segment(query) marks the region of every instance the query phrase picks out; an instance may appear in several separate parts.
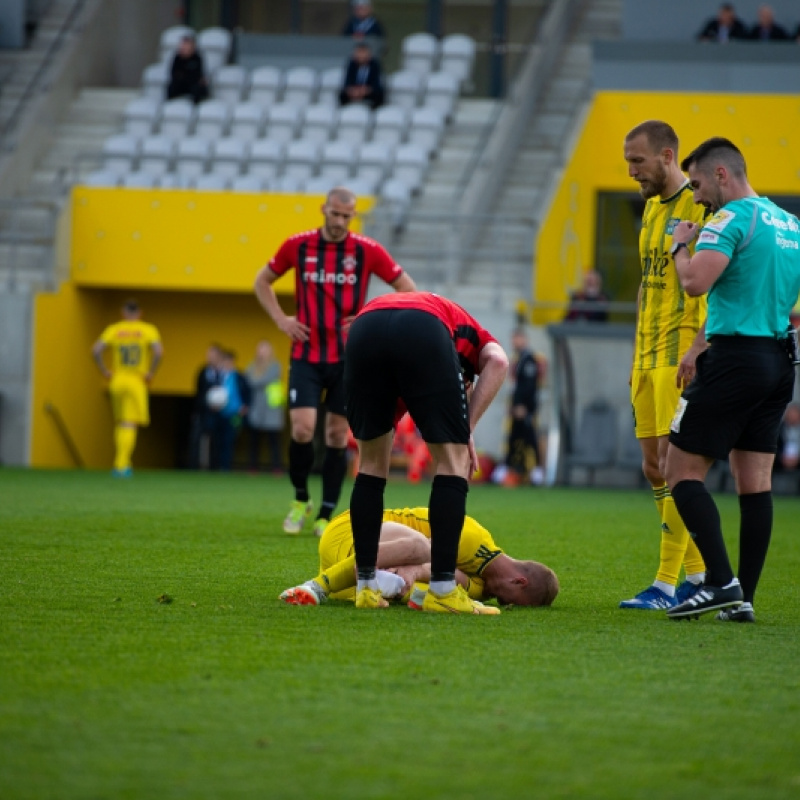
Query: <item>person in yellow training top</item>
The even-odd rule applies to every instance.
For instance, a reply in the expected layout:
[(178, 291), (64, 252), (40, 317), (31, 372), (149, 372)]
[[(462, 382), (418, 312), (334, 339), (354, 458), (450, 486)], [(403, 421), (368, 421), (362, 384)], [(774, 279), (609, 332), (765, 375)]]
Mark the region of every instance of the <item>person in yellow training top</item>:
[[(496, 599), (503, 604), (543, 606), (552, 604), (559, 590), (558, 578), (550, 568), (538, 562), (513, 559), (497, 546), (490, 532), (468, 515), (462, 528), (457, 557), (457, 580), (474, 600)], [(378, 580), (383, 598), (401, 599), (414, 609), (421, 607), (426, 585), (430, 578), (430, 526), (427, 508), (384, 510), (378, 553)], [(350, 511), (346, 511), (334, 518), (325, 529), (319, 543), (320, 573), (313, 579), (283, 592), (279, 598), (292, 605), (319, 605), (329, 598), (351, 600), (355, 598), (356, 572)]]
[[(641, 195), (646, 199), (639, 244), (642, 275), (639, 291), (633, 362), (630, 381), (635, 430), (642, 449), (644, 474), (651, 485), (661, 521), (661, 542), (659, 567), (653, 584), (633, 598), (620, 602), (620, 608), (655, 610), (670, 608), (694, 595), (705, 576), (704, 563), (678, 512), (664, 477), (664, 470), (670, 425), (682, 390), (694, 378), (696, 357), (706, 348), (705, 333), (706, 297), (689, 297), (681, 286), (675, 266), (672, 233), (680, 221), (687, 220), (702, 226), (706, 211), (702, 206), (694, 204), (692, 190), (679, 165), (677, 135), (671, 126), (662, 121), (650, 120), (635, 126), (624, 139), (624, 154), (630, 176), (639, 183)], [(685, 580), (677, 587), (682, 562), (685, 570)]]
[[(135, 300), (127, 300), (122, 309), (123, 320), (107, 327), (93, 346), (92, 355), (102, 375), (108, 380), (115, 426), (114, 436), (115, 450), (113, 474), (118, 477), (128, 477), (132, 474), (131, 459), (135, 447), (138, 427), (149, 425), (148, 386), (162, 358), (163, 352), (159, 331), (151, 324), (141, 321), (142, 311)], [(112, 352), (112, 368), (107, 368), (103, 355), (108, 347)]]

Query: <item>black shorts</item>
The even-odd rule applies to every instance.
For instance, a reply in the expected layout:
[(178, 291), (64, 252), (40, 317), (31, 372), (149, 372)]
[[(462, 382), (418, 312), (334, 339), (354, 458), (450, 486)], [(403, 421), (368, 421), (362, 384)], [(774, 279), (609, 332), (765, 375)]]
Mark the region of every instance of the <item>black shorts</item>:
[(446, 326), (433, 315), (417, 309), (380, 309), (357, 317), (350, 330), (345, 353), (345, 382), (348, 421), (355, 437), (361, 440), (372, 440), (392, 430), (398, 398), (402, 398), (425, 442), (468, 444), (470, 435), (466, 391), (457, 352)]
[(288, 383), (288, 403), (290, 409), (307, 408), (317, 408), (321, 405), (334, 414), (345, 415), (345, 400), (343, 380), (344, 367), (342, 362), (330, 364), (326, 363), (311, 363), (299, 360), (291, 360), (290, 365)]
[(695, 378), (682, 394), (671, 427), (669, 442), (686, 452), (724, 460), (732, 449), (766, 453), (776, 453), (779, 426), (786, 407), (792, 398), (795, 374), (784, 347), (779, 341), (767, 338), (734, 336), (714, 336), (708, 349), (697, 358)]

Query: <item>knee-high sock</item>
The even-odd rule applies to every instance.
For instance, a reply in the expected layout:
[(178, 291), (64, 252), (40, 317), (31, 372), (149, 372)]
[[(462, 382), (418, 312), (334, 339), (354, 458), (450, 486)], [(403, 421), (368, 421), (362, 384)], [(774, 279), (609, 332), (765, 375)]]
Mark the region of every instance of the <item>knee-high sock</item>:
[(684, 567), (686, 575), (703, 575), (705, 572), (705, 564), (698, 548), (691, 536), (688, 535), (686, 549), (684, 557)]
[(330, 519), (340, 497), (342, 487), (347, 470), (346, 449), (340, 448), (326, 447), (322, 468), (322, 503), (319, 511), (318, 518)]
[(383, 499), (386, 482), (385, 478), (359, 473), (356, 477), (351, 496), (350, 511), (358, 578), (360, 580), (374, 580), (383, 513)]
[(308, 487), (308, 479), (314, 462), (314, 447), (313, 442), (302, 443), (292, 439), (289, 448), (289, 474), (290, 480), (295, 490), (295, 500), (303, 502), (307, 502), (309, 498)]
[(698, 548), (706, 565), (706, 578), (705, 583), (711, 586), (726, 586), (734, 577), (723, 538), (719, 513), (715, 503), (702, 481), (692, 480), (685, 480), (678, 483), (672, 490), (672, 496), (683, 520)]
[(454, 580), (458, 548), (466, 511), (466, 501), (468, 486), (466, 479), (451, 475), (436, 475), (433, 480), (429, 503), (429, 519), (431, 531), (431, 582)]
[(321, 573), (313, 579), (329, 593), (334, 593), (342, 591), (355, 585), (355, 572), (356, 560), (355, 555), (351, 555), (321, 572)]
[(661, 529), (660, 560), (656, 579), (672, 585), (676, 585), (679, 577), (681, 565), (684, 561), (688, 543), (690, 539), (688, 531), (679, 513), (674, 500), (666, 485), (654, 490), (656, 504), (659, 509), (662, 522)]
[(744, 601), (752, 603), (763, 566), (765, 562), (771, 538), (773, 519), (773, 509), (772, 492), (764, 492), (739, 496), (740, 514), (739, 577), (742, 588)]
[(121, 425), (116, 425), (114, 433), (115, 450), (114, 467), (115, 470), (123, 470), (131, 467), (131, 460), (132, 454), (135, 448), (137, 436), (137, 429), (135, 426)]

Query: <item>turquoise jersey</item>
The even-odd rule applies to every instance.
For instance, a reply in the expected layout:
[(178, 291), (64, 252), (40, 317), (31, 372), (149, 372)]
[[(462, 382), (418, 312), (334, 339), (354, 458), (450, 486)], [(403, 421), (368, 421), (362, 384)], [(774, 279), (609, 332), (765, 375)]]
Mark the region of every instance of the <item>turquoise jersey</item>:
[(729, 202), (706, 222), (698, 238), (696, 251), (713, 250), (728, 255), (730, 262), (709, 291), (706, 336), (731, 335), (784, 338), (787, 331), (790, 311), (797, 301), (800, 290), (800, 223), (796, 217), (786, 212), (765, 197), (749, 197)]

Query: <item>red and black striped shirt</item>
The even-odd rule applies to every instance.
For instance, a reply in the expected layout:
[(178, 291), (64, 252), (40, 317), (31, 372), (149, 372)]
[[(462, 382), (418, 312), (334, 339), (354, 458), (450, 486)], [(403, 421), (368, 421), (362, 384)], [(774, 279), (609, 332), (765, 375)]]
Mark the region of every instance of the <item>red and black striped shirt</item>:
[(438, 295), (426, 292), (410, 292), (383, 295), (371, 300), (365, 307), (361, 313), (390, 308), (413, 308), (434, 315), (446, 326), (451, 336), (460, 361), (465, 380), (472, 381), (479, 372), (478, 368), (480, 352), (488, 343), (497, 341), (494, 336), (484, 328), (464, 309), (453, 301)]
[(364, 306), (370, 277), (373, 273), (390, 285), (404, 273), (402, 269), (379, 243), (363, 235), (349, 233), (341, 242), (327, 242), (319, 229), (297, 234), (286, 240), (269, 263), (270, 270), (280, 277), (294, 266), (297, 310), (297, 319), (308, 326), (310, 330), (308, 341), (294, 342), (290, 358), (314, 363), (336, 363), (342, 360), (344, 353), (345, 335), (342, 329), (342, 319), (356, 315)]

